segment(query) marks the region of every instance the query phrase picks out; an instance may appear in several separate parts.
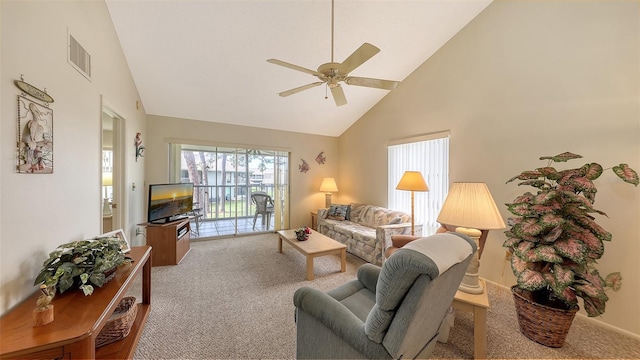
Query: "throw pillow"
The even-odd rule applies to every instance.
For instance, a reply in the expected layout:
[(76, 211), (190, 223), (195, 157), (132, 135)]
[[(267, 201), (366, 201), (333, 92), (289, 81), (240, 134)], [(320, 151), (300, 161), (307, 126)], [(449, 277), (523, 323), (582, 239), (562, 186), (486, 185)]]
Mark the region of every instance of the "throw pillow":
[(346, 219), (348, 206), (346, 205), (339, 205), (335, 204), (330, 206), (327, 217), (329, 219), (343, 221)]
[(388, 224), (400, 224), (402, 220), (403, 219), (399, 216), (397, 216), (393, 218)]

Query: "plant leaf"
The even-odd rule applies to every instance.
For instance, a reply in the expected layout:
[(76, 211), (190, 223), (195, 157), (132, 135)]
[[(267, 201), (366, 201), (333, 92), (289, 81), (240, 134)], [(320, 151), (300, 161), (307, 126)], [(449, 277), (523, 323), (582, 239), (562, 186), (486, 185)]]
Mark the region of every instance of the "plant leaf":
[(583, 166), (583, 169), (585, 169), (585, 177), (589, 180), (594, 180), (600, 177), (603, 171), (603, 170), (602, 166), (596, 163), (591, 163)]
[(568, 152), (565, 152), (551, 157), (550, 156), (546, 156), (540, 157), (540, 160), (551, 160), (555, 162), (565, 162), (569, 160), (578, 158), (582, 158), (582, 156)]
[(589, 317), (593, 317), (602, 315), (605, 310), (605, 301), (602, 301), (596, 298), (592, 298), (584, 294), (583, 299), (584, 308), (587, 313)]
[(543, 176), (542, 175), (541, 173), (536, 171), (524, 171), (519, 175), (514, 177), (507, 181), (507, 183), (511, 182), (517, 179), (521, 180), (525, 180), (536, 179)]
[(519, 287), (526, 290), (533, 291), (538, 290), (544, 288), (547, 284), (542, 273), (529, 269), (525, 269), (518, 277), (517, 282)]
[(515, 255), (511, 257), (511, 267), (514, 274), (514, 275), (519, 276), (525, 270), (529, 267), (529, 265), (526, 261), (522, 260), (519, 256)]
[(543, 245), (537, 247), (533, 249), (534, 255), (535, 253), (535, 258), (534, 262), (537, 261), (543, 261), (553, 263), (563, 263), (563, 258), (559, 255), (558, 255), (553, 247), (548, 245)]
[(573, 289), (569, 287), (565, 287), (561, 292), (557, 293), (555, 293), (556, 296), (568, 305), (572, 307), (577, 305), (577, 297), (576, 293)]
[(574, 272), (566, 268), (559, 264), (554, 264), (553, 269), (553, 274), (555, 279), (558, 284), (565, 287), (568, 286), (574, 282)]
[(612, 168), (615, 174), (625, 182), (638, 186), (640, 182), (637, 172), (632, 169), (626, 164), (621, 164)]
[(556, 241), (553, 245), (556, 251), (563, 256), (568, 258), (574, 262), (581, 264), (586, 261), (587, 248), (585, 244), (581, 242), (574, 239), (562, 239)]
[(622, 277), (620, 272), (616, 272), (609, 274), (605, 279), (605, 285), (610, 288), (614, 291), (618, 291), (621, 287)]
[(546, 188), (550, 188), (551, 186), (549, 183), (544, 180), (527, 180), (522, 182), (518, 183), (518, 186), (528, 185), (531, 186), (541, 189)]
[(537, 171), (543, 176), (551, 180), (559, 180), (561, 177), (561, 175), (555, 168), (551, 167), (541, 167), (543, 168), (538, 168)]

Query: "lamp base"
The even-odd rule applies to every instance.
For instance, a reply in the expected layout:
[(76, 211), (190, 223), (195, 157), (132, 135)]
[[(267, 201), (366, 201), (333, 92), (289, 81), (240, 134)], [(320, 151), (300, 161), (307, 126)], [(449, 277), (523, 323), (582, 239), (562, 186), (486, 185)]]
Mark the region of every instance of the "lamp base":
[(330, 193), (326, 193), (325, 196), (325, 207), (328, 208), (331, 206), (331, 198), (332, 194)]
[[(479, 255), (477, 250), (473, 256), (465, 273), (465, 275), (459, 287), (459, 290), (471, 294), (480, 294), (484, 292), (484, 288), (480, 285), (478, 272), (479, 266)], [(456, 228), (456, 232), (469, 236), (476, 244), (479, 250), (479, 239), (482, 234), (480, 230), (468, 228), (459, 227)]]
[(103, 203), (103, 207), (102, 212), (103, 216), (106, 215), (112, 215), (111, 206), (108, 198), (105, 198)]

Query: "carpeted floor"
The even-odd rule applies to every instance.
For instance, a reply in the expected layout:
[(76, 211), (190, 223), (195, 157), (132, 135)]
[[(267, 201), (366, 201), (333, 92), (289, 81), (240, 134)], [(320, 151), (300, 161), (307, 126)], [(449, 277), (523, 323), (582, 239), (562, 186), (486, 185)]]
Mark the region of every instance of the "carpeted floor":
[[(305, 258), (287, 244), (283, 244), (283, 254), (277, 252), (277, 235), (271, 234), (241, 237), (192, 242), (190, 252), (178, 266), (154, 267), (152, 273), (152, 310), (135, 354), (135, 359), (295, 359), (295, 331), (293, 294), (298, 287), (309, 286), (326, 291), (354, 278), (357, 267), (365, 262), (351, 255), (347, 256), (347, 272), (340, 273), (339, 256), (320, 257), (315, 260), (315, 280), (305, 281)], [(576, 316), (564, 347), (559, 349), (545, 347), (526, 338), (519, 332), (511, 295), (508, 289), (489, 284), (488, 289), (492, 308), (488, 315), (488, 358), (554, 359), (558, 358), (591, 359), (640, 359), (640, 341), (597, 326), (594, 322)], [(439, 358), (473, 359), (473, 319), (470, 313), (456, 312), (455, 326), (451, 330), (449, 343), (437, 345), (432, 357)], [(140, 297), (139, 278), (130, 293)]]

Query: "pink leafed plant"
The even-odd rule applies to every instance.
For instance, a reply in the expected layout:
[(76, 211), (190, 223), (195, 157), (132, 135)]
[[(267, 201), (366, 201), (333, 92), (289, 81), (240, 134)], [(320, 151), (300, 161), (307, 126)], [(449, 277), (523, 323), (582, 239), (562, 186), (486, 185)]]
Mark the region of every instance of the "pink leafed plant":
[[(600, 177), (604, 170), (598, 163), (588, 163), (579, 168), (564, 170), (556, 170), (551, 163), (565, 162), (582, 156), (566, 152), (555, 156), (544, 156), (539, 160), (548, 160), (548, 165), (531, 171), (525, 171), (507, 181), (522, 180), (518, 185), (532, 186), (537, 189), (536, 193), (526, 192), (507, 205), (508, 209), (515, 216), (509, 219), (510, 229), (505, 232), (507, 239), (503, 244), (511, 253), (511, 268), (517, 279), (517, 287), (532, 292), (538, 301), (547, 300), (543, 305), (552, 306), (560, 301), (567, 309), (578, 307), (578, 297), (582, 298), (584, 309), (590, 317), (604, 314), (607, 297), (605, 290), (610, 289), (616, 291), (620, 288), (622, 276), (619, 272), (612, 273), (603, 278), (596, 267), (596, 260), (601, 258), (604, 253), (604, 241), (611, 241), (613, 235), (595, 223), (595, 215), (607, 215), (593, 207), (597, 190), (593, 181)], [(638, 174), (625, 163), (610, 168), (623, 181), (637, 186), (639, 182)]]

